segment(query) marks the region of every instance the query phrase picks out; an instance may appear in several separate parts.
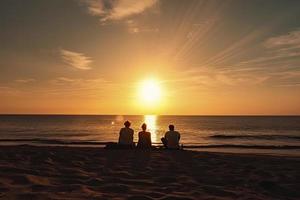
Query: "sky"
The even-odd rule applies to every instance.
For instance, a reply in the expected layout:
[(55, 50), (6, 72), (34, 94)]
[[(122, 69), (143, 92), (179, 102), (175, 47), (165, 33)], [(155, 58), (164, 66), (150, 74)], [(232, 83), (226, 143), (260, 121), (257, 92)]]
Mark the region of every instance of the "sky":
[[(0, 113), (7, 114), (142, 114), (181, 115), (300, 115), (300, 0), (138, 0), (53, 0), (49, 1), (31, 0), (0, 0)], [(153, 97), (153, 91), (138, 92), (144, 80), (152, 80), (160, 89), (159, 99), (151, 104), (146, 102), (142, 95)]]

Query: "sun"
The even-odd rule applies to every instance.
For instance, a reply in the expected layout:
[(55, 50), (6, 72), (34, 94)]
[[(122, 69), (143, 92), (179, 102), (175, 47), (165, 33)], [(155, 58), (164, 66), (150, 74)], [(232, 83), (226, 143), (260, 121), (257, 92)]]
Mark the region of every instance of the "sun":
[(139, 98), (141, 102), (140, 103), (149, 105), (153, 106), (158, 104), (160, 100), (161, 96), (161, 88), (158, 81), (154, 79), (149, 79), (141, 82), (139, 89)]

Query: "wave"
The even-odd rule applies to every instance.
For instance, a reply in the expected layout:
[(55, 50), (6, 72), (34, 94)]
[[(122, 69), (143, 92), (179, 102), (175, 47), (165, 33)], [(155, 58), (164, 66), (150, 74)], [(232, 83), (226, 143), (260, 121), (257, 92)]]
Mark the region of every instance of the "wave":
[(0, 142), (25, 143), (34, 143), (47, 144), (51, 144), (68, 145), (105, 145), (109, 142), (105, 142), (89, 141), (67, 141), (63, 140), (47, 139), (0, 139)]
[[(191, 149), (212, 148), (233, 148), (254, 149), (300, 149), (300, 146), (296, 145), (253, 145), (231, 144), (214, 144), (208, 145), (193, 143), (184, 143), (183, 146), (186, 149)], [(89, 141), (69, 141), (46, 139), (0, 139), (0, 143), (3, 143), (10, 142), (18, 144), (19, 143), (33, 143), (47, 145), (83, 145), (90, 146), (88, 145), (99, 146), (103, 146), (111, 142)], [(162, 146), (162, 144), (160, 143), (153, 143), (154, 146)]]
[(220, 135), (215, 135), (209, 136), (209, 138), (220, 139), (263, 139), (267, 140), (282, 139), (287, 139), (300, 140), (300, 136), (290, 135), (226, 135), (218, 134)]
[(294, 145), (247, 145), (229, 144), (222, 144), (218, 145), (184, 145), (184, 148), (196, 149), (199, 148), (235, 148), (252, 149), (300, 149), (300, 146)]

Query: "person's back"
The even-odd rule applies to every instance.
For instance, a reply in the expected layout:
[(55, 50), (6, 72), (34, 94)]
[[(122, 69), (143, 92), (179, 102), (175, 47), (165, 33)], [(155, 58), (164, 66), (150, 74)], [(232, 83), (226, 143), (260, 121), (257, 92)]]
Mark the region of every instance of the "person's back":
[(151, 133), (146, 131), (146, 124), (144, 124), (142, 125), (143, 131), (139, 132), (138, 137), (138, 141), (137, 148), (147, 149), (151, 148), (152, 143), (151, 140)]
[(179, 148), (179, 142), (180, 136), (179, 132), (175, 131), (168, 131), (167, 133), (166, 131), (165, 137), (167, 141), (167, 147), (170, 148), (177, 148), (175, 149)]
[(174, 125), (170, 125), (169, 128), (169, 132), (168, 130), (165, 134), (165, 137), (163, 138), (162, 139), (163, 142), (166, 147), (166, 148), (173, 149), (178, 149), (180, 148), (179, 143), (180, 137), (180, 133), (174, 130)]
[(130, 146), (133, 145), (133, 137), (134, 133), (133, 129), (129, 128), (130, 126), (130, 122), (127, 121), (124, 123), (125, 127), (121, 128), (119, 135), (119, 140), (118, 144), (121, 145), (126, 145)]

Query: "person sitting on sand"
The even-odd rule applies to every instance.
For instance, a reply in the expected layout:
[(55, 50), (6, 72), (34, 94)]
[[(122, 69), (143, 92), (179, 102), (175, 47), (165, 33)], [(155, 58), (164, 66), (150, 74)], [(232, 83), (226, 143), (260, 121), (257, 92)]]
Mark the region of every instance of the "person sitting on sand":
[(141, 127), (142, 129), (143, 130), (138, 133), (138, 141), (137, 148), (144, 149), (150, 149), (152, 144), (151, 139), (151, 133), (146, 131), (147, 127), (147, 126), (144, 122)]
[(172, 149), (178, 149), (180, 148), (179, 143), (180, 137), (180, 133), (174, 130), (175, 129), (174, 125), (169, 125), (169, 132), (168, 130), (165, 134), (165, 137), (161, 138), (162, 143), (164, 144), (165, 148)]
[(128, 121), (127, 120), (124, 124), (125, 127), (121, 128), (119, 135), (119, 140), (118, 145), (122, 147), (126, 147), (130, 148), (134, 146), (133, 139), (134, 132), (133, 129), (130, 128), (131, 123)]

